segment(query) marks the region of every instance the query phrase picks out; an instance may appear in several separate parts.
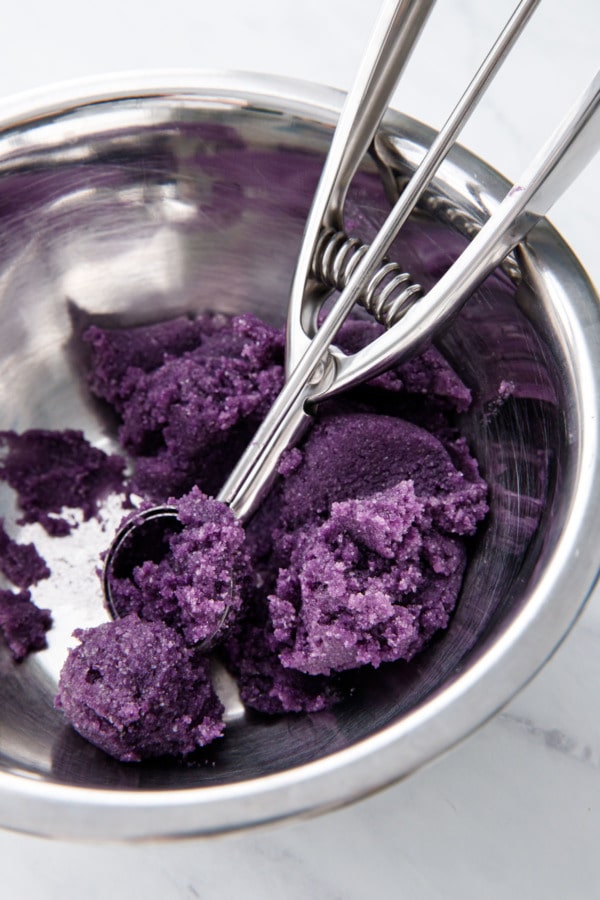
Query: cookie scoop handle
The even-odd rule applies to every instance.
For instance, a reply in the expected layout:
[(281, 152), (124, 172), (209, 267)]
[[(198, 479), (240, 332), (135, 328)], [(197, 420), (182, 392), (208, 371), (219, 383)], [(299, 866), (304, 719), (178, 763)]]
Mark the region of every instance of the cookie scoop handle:
[(331, 142), (307, 220), (293, 278), (288, 305), (288, 324), (286, 346), (286, 368), (288, 375), (295, 369), (308, 349), (315, 331), (321, 291), (311, 274), (319, 240), (323, 229), (331, 228), (335, 233), (343, 229), (343, 208), (347, 190), (375, 135), (393, 92), (410, 57), (436, 0), (384, 0), (374, 24), (370, 39), (352, 87), (346, 99)]
[(527, 235), (593, 158), (600, 147), (600, 73), (599, 71), (564, 119), (481, 229), (456, 261), (425, 295), (411, 306), (397, 323), (362, 350), (347, 357), (332, 347), (331, 355), (335, 362), (335, 371), (328, 382), (313, 391), (311, 399), (315, 402), (342, 391), (403, 361), (416, 353), (449, 323), (477, 287)]

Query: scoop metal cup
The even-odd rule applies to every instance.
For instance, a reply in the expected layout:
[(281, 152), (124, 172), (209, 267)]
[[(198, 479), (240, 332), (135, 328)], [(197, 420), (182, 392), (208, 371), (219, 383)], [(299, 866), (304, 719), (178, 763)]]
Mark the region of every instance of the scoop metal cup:
[(115, 574), (115, 569), (127, 554), (132, 537), (141, 532), (144, 526), (152, 522), (164, 527), (166, 533), (171, 527), (180, 525), (176, 508), (172, 506), (162, 505), (140, 510), (133, 514), (128, 519), (119, 529), (111, 544), (104, 560), (103, 571), (103, 586), (108, 608), (113, 618), (117, 618), (123, 613), (119, 609), (113, 594), (112, 585)]
[[(136, 565), (148, 558), (148, 554), (143, 549), (135, 555), (135, 559), (130, 559), (132, 541), (142, 539), (149, 525), (159, 526), (160, 545), (168, 542), (169, 534), (180, 530), (184, 527), (179, 520), (176, 506), (162, 505), (142, 509), (131, 515), (119, 529), (109, 548), (104, 560), (102, 580), (107, 607), (113, 618), (120, 618), (125, 612), (120, 609), (114, 590), (114, 578), (119, 577), (129, 578)], [(215, 627), (214, 631), (196, 645), (196, 649), (205, 652), (211, 650), (218, 641), (231, 615), (231, 601), (226, 606)], [(233, 595), (235, 588), (233, 576), (229, 577), (229, 598)], [(148, 541), (156, 546), (156, 536)], [(127, 569), (123, 574), (116, 572), (119, 568)], [(163, 545), (161, 555), (168, 551)]]

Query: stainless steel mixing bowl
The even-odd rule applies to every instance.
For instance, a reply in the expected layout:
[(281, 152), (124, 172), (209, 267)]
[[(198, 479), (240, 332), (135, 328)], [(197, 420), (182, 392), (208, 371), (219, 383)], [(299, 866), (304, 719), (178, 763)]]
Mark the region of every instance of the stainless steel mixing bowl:
[[(460, 740), (494, 713), (540, 668), (571, 625), (597, 578), (600, 489), (598, 404), (600, 345), (598, 300), (582, 269), (553, 227), (543, 222), (505, 270), (520, 283), (514, 292), (502, 274), (471, 300), (440, 343), (475, 394), (475, 404), (461, 422), (490, 485), (491, 514), (475, 545), (457, 610), (448, 631), (411, 664), (389, 665), (365, 674), (352, 696), (328, 714), (266, 718), (243, 710), (223, 675), (230, 724), (225, 738), (195, 765), (120, 765), (80, 739), (53, 708), (56, 680), (73, 628), (106, 618), (95, 570), (98, 552), (108, 541), (97, 522), (83, 523), (70, 538), (47, 540), (32, 525), (25, 529), (49, 560), (55, 576), (35, 590), (35, 599), (55, 613), (49, 649), (16, 666), (0, 648), (0, 825), (38, 834), (118, 839), (214, 833), (333, 808), (401, 779)], [(86, 323), (131, 324), (204, 309), (251, 310), (280, 323), (307, 210), (342, 97), (323, 88), (254, 75), (161, 75), (91, 84), (3, 104), (0, 114), (0, 428), (78, 427), (105, 449), (114, 445), (114, 426), (85, 392), (79, 336)], [(429, 235), (423, 247), (407, 238), (395, 248), (427, 279), (427, 247), (455, 247), (483, 220), (507, 189), (501, 176), (459, 148), (443, 166), (416, 219)], [(390, 113), (353, 196), (353, 214), (367, 233), (430, 142), (432, 132), (413, 120)], [(0, 515), (14, 516), (12, 496), (2, 487)]]

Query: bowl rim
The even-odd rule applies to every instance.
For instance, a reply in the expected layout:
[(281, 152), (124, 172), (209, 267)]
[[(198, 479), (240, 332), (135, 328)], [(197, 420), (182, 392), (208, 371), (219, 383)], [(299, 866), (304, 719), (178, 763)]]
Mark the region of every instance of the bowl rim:
[[(568, 324), (570, 346), (577, 349), (577, 396), (578, 432), (571, 437), (578, 447), (578, 465), (567, 526), (558, 538), (552, 558), (533, 589), (529, 602), (490, 649), (399, 721), (345, 749), (288, 770), (229, 784), (168, 790), (88, 788), (41, 781), (18, 772), (0, 771), (0, 819), (2, 826), (37, 835), (116, 840), (190, 836), (230, 831), (291, 817), (312, 815), (353, 802), (404, 778), (468, 736), (503, 707), (536, 674), (565, 637), (593, 589), (599, 576), (595, 536), (600, 532), (600, 425), (597, 414), (600, 395), (600, 308), (597, 297), (583, 269), (558, 233), (545, 220), (530, 237), (525, 255), (535, 268), (537, 254), (544, 252), (538, 233), (559, 246), (559, 255), (571, 271), (577, 285), (561, 313)], [(98, 103), (129, 99), (199, 97), (202, 101), (255, 103), (262, 98), (293, 112), (296, 108), (333, 125), (344, 100), (344, 92), (305, 81), (247, 72), (181, 69), (96, 76), (21, 93), (0, 102), (0, 131), (29, 127), (37, 120)], [(479, 158), (460, 147), (459, 159), (469, 161), (471, 172), (487, 177), (490, 197), (499, 201), (510, 184)], [(402, 121), (425, 126), (393, 110), (386, 115), (385, 128), (393, 132)], [(561, 595), (564, 602), (551, 604), (550, 597)]]

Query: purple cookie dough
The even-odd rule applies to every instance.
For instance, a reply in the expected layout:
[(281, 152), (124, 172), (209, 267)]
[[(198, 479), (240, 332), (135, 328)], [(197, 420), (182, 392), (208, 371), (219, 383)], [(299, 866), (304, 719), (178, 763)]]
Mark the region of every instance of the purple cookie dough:
[[(158, 501), (186, 492), (195, 484), (211, 495), (216, 493), (280, 390), (283, 378), (283, 335), (249, 314), (230, 319), (220, 316), (208, 316), (188, 325), (190, 342), (196, 340), (196, 347), (173, 353), (173, 329), (169, 323), (119, 333), (90, 329), (85, 336), (93, 346), (93, 369), (89, 383), (97, 394), (113, 403), (122, 420), (118, 439), (135, 460), (134, 484), (139, 492)], [(125, 356), (127, 366), (120, 357), (124, 334), (131, 337), (131, 352)], [(142, 346), (146, 341), (151, 345), (148, 360), (143, 362)], [(165, 336), (164, 352), (158, 349)]]
[(222, 706), (210, 683), (208, 661), (189, 650), (177, 632), (160, 622), (143, 622), (134, 614), (125, 618), (74, 633), (81, 643), (71, 650), (61, 673), (56, 706), (63, 710), (77, 731), (89, 741), (119, 760), (130, 762), (164, 755), (185, 756), (211, 742), (223, 733)]
[[(213, 634), (227, 605), (234, 604), (221, 650), (247, 706), (266, 713), (311, 712), (328, 708), (341, 697), (339, 672), (414, 656), (449, 619), (456, 603), (466, 563), (465, 536), (472, 535), (487, 511), (485, 484), (453, 418), (470, 405), (470, 392), (435, 348), (429, 347), (419, 357), (324, 405), (303, 444), (283, 455), (275, 487), (244, 532), (227, 507), (202, 493), (218, 489), (280, 388), (283, 376), (283, 334), (247, 315), (229, 320), (216, 315), (118, 332), (91, 328), (85, 334), (93, 349), (90, 384), (96, 394), (111, 403), (121, 420), (120, 439), (134, 461), (134, 484), (148, 499), (174, 504), (184, 528), (171, 534), (158, 554), (135, 564), (130, 572), (114, 572), (111, 590), (125, 633), (139, 634), (140, 625), (165, 629), (190, 648)], [(76, 649), (62, 672), (60, 703), (80, 731), (111, 753), (121, 758), (133, 758), (111, 728), (105, 738), (107, 715), (88, 711), (87, 690), (98, 683), (95, 661), (81, 673)], [(129, 714), (131, 697), (118, 686), (120, 644), (111, 631), (84, 634), (80, 655), (105, 660), (114, 722)], [(349, 353), (373, 339), (380, 327), (367, 319), (346, 322), (339, 335), (340, 346)], [(149, 752), (136, 742), (133, 754), (186, 753), (158, 737)], [(131, 651), (140, 680), (147, 677), (142, 652)], [(145, 714), (132, 729), (145, 740)], [(163, 688), (170, 691), (173, 672), (166, 671)]]
[(424, 647), (435, 631), (447, 625), (463, 575), (465, 552), (461, 543), (432, 527), (432, 512), (429, 498), (416, 497), (412, 481), (404, 481), (387, 490), (360, 500), (349, 500), (333, 504), (329, 518), (322, 526), (307, 529), (296, 542), (288, 568), (281, 571), (277, 583), (277, 592), (270, 600), (270, 611), (282, 663), (286, 666), (311, 674), (328, 674), (369, 664), (377, 668), (381, 662), (408, 659)]
[(43, 649), (47, 646), (45, 634), (51, 628), (52, 622), (50, 610), (38, 608), (31, 600), (30, 592), (26, 590), (16, 593), (8, 590), (0, 589), (0, 631), (3, 635), (13, 657), (17, 661), (23, 660), (29, 653)]
[(303, 464), (284, 471), (284, 480), (276, 500), (264, 514), (279, 517), (272, 523), (272, 558), (277, 560), (281, 569), (268, 603), (274, 640), (282, 665), (312, 675), (326, 675), (367, 664), (377, 667), (381, 662), (412, 658), (448, 620), (456, 602), (467, 558), (461, 536), (473, 534), (487, 510), (486, 487), (462, 441), (457, 444), (452, 458), (436, 438), (414, 424), (386, 416), (347, 413), (329, 416), (315, 425), (303, 448)]
[(212, 331), (212, 317), (206, 317), (195, 320), (182, 317), (156, 324), (127, 329), (107, 330), (91, 325), (85, 332), (83, 340), (91, 346), (92, 366), (89, 372), (88, 382), (93, 393), (109, 402), (120, 414), (135, 387), (135, 379), (126, 377), (129, 372), (150, 372), (158, 368), (169, 358), (179, 356), (198, 347), (205, 333)]
[(329, 708), (340, 699), (341, 694), (334, 679), (311, 676), (283, 666), (278, 656), (277, 647), (269, 622), (257, 618), (255, 609), (254, 615), (250, 614), (234, 628), (223, 649), (225, 661), (237, 680), (241, 698), (246, 706), (266, 714), (277, 714), (289, 712), (316, 712)]
[[(473, 534), (487, 510), (487, 487), (463, 441), (444, 447), (438, 438), (417, 425), (392, 416), (346, 410), (323, 416), (310, 432), (302, 448), (303, 462), (281, 482), (275, 501), (279, 523), (272, 529), (274, 541), (293, 544), (293, 533), (305, 524), (317, 523), (328, 515), (333, 502), (366, 497), (393, 487), (403, 481), (412, 480), (416, 496), (429, 496), (434, 525), (447, 531), (462, 534)], [(269, 503), (268, 514), (273, 517), (274, 511)]]
[(54, 431), (34, 429), (20, 434), (10, 431), (0, 432), (0, 479), (5, 481), (17, 492), (19, 505), (22, 512), (21, 523), (39, 522), (53, 537), (69, 534), (72, 525), (59, 515), (64, 508), (78, 508), (87, 520), (97, 513), (99, 501), (111, 492), (123, 490), (124, 459), (116, 455), (108, 455), (88, 442), (81, 431), (74, 430)]
[(21, 544), (11, 538), (4, 528), (4, 522), (0, 518), (0, 571), (15, 585), (22, 588), (27, 588), (50, 576), (51, 572), (45, 561), (39, 554), (33, 543)]
[(163, 621), (180, 631), (189, 645), (197, 644), (217, 632), (226, 613), (228, 625), (232, 622), (242, 603), (244, 589), (252, 580), (250, 559), (245, 544), (244, 529), (226, 505), (201, 493), (197, 487), (179, 500), (170, 500), (184, 529), (170, 535), (164, 557), (158, 561), (148, 560), (135, 567), (130, 577), (111, 578), (111, 593), (114, 607), (122, 615), (134, 612), (146, 621)]

